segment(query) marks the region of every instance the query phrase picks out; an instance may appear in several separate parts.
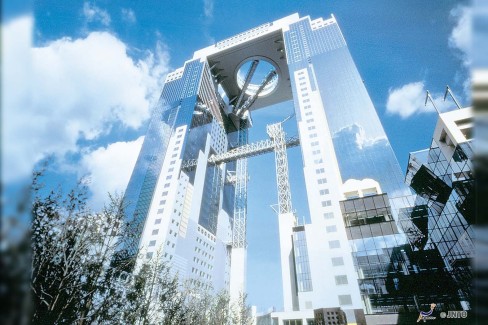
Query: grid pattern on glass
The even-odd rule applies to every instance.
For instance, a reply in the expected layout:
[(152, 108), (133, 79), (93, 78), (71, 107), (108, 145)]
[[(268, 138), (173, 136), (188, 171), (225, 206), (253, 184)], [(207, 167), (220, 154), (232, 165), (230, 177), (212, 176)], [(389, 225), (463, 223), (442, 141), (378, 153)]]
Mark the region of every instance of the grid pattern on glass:
[[(473, 278), (470, 259), (474, 254), (474, 247), (473, 243), (474, 233), (471, 225), (474, 221), (474, 178), (472, 172), (473, 153), (470, 141), (449, 147), (451, 157), (447, 158), (444, 152), (449, 152), (449, 150), (442, 152), (440, 145), (446, 146), (441, 137), (438, 144), (434, 139), (428, 151), (419, 152), (411, 155), (409, 169), (407, 173), (407, 180), (417, 194), (416, 206), (428, 206), (428, 231), (424, 230), (422, 234), (425, 238), (425, 248), (437, 249), (445, 264), (450, 265), (450, 274), (455, 279), (460, 299), (468, 300), (473, 297), (471, 282)], [(411, 222), (415, 222), (413, 216)]]
[(295, 266), (297, 283), (297, 287), (299, 292), (303, 292), (312, 291), (312, 283), (309, 262), (305, 231), (295, 231), (293, 234), (293, 246), (295, 262)]
[(378, 223), (393, 220), (389, 200), (387, 194), (380, 194), (377, 195), (340, 201), (340, 205), (346, 226), (355, 226)]

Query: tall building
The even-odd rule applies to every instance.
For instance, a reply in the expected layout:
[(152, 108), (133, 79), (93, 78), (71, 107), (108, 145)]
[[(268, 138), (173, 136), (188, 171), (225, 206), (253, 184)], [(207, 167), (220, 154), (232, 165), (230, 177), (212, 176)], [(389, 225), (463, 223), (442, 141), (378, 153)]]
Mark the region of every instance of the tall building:
[(473, 141), (472, 137), (474, 120), (471, 108), (463, 108), (439, 114), (439, 118), (434, 131), (430, 148), (416, 152), (410, 153), (406, 177), (406, 181), (417, 194), (415, 202), (416, 210), (422, 212), (401, 218), (400, 222), (411, 242), (416, 243), (415, 246), (424, 251), (430, 249), (440, 256), (444, 268), (451, 277), (453, 292), (450, 297), (451, 302), (459, 309), (470, 310), (473, 297), (471, 259), (474, 257), (474, 231), (472, 226), (475, 218), (474, 207), (474, 195), (475, 191), (473, 169)]
[[(419, 308), (424, 301), (413, 296), (408, 302), (396, 300), (390, 293), (406, 283), (394, 274), (414, 272), (414, 263), (409, 263), (407, 251), (412, 247), (407, 237), (396, 225), (402, 212), (414, 210), (414, 196), (404, 183), (401, 170), (367, 91), (350, 54), (345, 40), (334, 17), (313, 19), (293, 15), (262, 25), (195, 52), (193, 58), (167, 76), (160, 100), (153, 113), (143, 145), (126, 191), (127, 217), (134, 227), (122, 243), (121, 256), (130, 257), (143, 252), (143, 259), (162, 258), (169, 261), (182, 278), (218, 289), (229, 289), (232, 298), (245, 289), (247, 194), (247, 159), (253, 155), (276, 151), (279, 200), (278, 212), (284, 309), (267, 317), (276, 324), (314, 324), (314, 310), (323, 317), (324, 311), (339, 310), (343, 322), (365, 324), (365, 314), (397, 312), (402, 308)], [(248, 143), (248, 133), (252, 128), (252, 111), (289, 100), (294, 107), (303, 161), (303, 168), (311, 223), (298, 224), (291, 208), (291, 196), (287, 187), (286, 147), (299, 144), (296, 139), (285, 139), (278, 129), (268, 129), (271, 139), (252, 144)]]

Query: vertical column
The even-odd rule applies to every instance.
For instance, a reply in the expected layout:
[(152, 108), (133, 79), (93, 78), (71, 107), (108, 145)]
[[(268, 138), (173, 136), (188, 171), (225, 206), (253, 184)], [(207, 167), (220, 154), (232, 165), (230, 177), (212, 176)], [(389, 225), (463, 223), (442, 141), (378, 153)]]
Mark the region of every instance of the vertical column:
[(267, 126), (267, 132), (274, 143), (276, 171), (277, 188), (278, 192), (278, 218), (280, 242), (280, 252), (284, 307), (284, 311), (292, 311), (299, 310), (296, 279), (295, 264), (293, 248), (293, 227), (296, 226), (296, 219), (292, 211), (291, 192), (289, 183), (288, 166), (286, 149), (285, 134), (282, 127), (282, 123), (278, 123)]
[[(230, 296), (232, 301), (237, 301), (240, 293), (244, 293), (245, 287), (246, 261), (247, 254), (246, 231), (247, 205), (247, 158), (237, 160), (236, 165), (236, 179), (234, 203), (233, 229), (232, 238), (231, 264), (230, 281)], [(246, 120), (241, 120), (238, 135), (238, 147), (248, 143), (248, 132)]]

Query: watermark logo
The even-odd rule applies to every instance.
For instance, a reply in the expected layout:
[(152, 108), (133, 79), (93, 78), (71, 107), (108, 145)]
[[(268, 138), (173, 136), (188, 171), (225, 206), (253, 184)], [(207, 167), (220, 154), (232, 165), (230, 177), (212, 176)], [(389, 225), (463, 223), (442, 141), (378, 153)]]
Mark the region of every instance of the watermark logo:
[(452, 318), (450, 319), (458, 318), (456, 319), (463, 318), (467, 318), (468, 314), (468, 312), (464, 310), (460, 310), (462, 311), (453, 311), (441, 312), (439, 316), (442, 318)]
[(426, 320), (432, 320), (437, 318), (435, 317), (433, 317), (432, 314), (436, 306), (436, 304), (432, 303), (430, 305), (430, 310), (425, 312), (424, 311), (420, 311), (419, 318), (418, 316), (417, 322), (420, 322), (421, 320), (424, 322), (428, 321)]

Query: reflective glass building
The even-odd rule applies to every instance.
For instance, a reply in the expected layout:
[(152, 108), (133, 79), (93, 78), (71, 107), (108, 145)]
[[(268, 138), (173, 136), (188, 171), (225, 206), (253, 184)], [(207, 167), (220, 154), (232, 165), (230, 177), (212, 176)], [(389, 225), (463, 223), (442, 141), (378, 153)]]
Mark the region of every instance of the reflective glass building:
[(264, 24), (195, 52), (193, 58), (167, 76), (160, 100), (153, 113), (143, 145), (126, 191), (127, 219), (132, 224), (131, 235), (122, 240), (120, 254), (129, 257), (142, 256), (138, 261), (159, 258), (168, 261), (183, 279), (218, 289), (228, 289), (234, 298), (245, 288), (247, 195), (247, 160), (250, 156), (274, 150), (265, 142), (255, 145), (248, 143), (248, 132), (252, 131), (252, 111), (285, 101), (292, 103), (298, 127), (303, 161), (303, 168), (311, 223), (299, 224), (291, 211), (278, 214), (284, 309), (265, 318), (274, 324), (314, 324), (314, 310), (340, 310), (341, 321), (360, 324), (373, 324), (376, 320), (364, 316), (418, 310), (431, 302), (430, 290), (409, 288), (422, 275), (443, 273), (443, 253), (423, 252), (424, 237), (406, 235), (398, 225), (402, 219), (406, 226), (417, 225), (420, 233), (425, 219), (418, 223), (411, 216), (423, 216), (430, 205), (416, 205), (414, 195), (406, 185), (396, 158), (335, 18), (313, 19), (295, 14), (276, 21)]
[(470, 108), (464, 108), (440, 114), (433, 136), (431, 145), (429, 149), (411, 153), (409, 158), (406, 181), (417, 194), (415, 202), (417, 212), (400, 220), (407, 235), (419, 250), (431, 249), (437, 252), (441, 258), (443, 267), (450, 275), (455, 293), (451, 297), (451, 303), (459, 309), (470, 310), (474, 292), (471, 284), (473, 280), (472, 259), (474, 255), (474, 234), (472, 225), (474, 221), (474, 208), (475, 182), (473, 172), (473, 141), (472, 137), (473, 121), (473, 114)]

